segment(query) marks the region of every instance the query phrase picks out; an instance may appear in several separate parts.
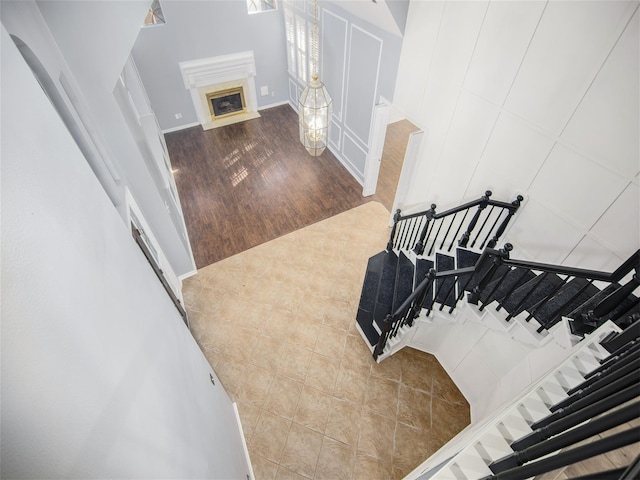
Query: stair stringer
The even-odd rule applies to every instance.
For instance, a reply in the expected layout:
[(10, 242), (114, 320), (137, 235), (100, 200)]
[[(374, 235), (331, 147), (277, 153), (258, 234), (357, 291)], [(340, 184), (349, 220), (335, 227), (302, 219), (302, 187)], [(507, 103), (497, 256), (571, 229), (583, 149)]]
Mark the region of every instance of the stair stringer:
[[(413, 327), (404, 327), (386, 348), (379, 361), (408, 346), (434, 355), (452, 380), (470, 404), (472, 424), (480, 421), (505, 402), (514, 398), (529, 385), (560, 361), (579, 339), (570, 335), (567, 319), (560, 322), (549, 331), (543, 344), (533, 344), (521, 341), (511, 330), (499, 330), (482, 316), (479, 321), (477, 306), (462, 302), (458, 305), (455, 321), (447, 313), (439, 312), (433, 313), (428, 317), (422, 315), (415, 320)], [(494, 385), (490, 390), (487, 385)]]
[[(480, 420), (474, 420), (472, 415), (472, 423), (405, 477), (406, 480), (481, 478), (492, 473), (488, 467), (489, 463), (512, 452), (509, 446), (510, 441), (531, 431), (529, 425), (549, 414), (550, 402), (556, 402), (566, 397), (569, 389), (580, 383), (586, 374), (599, 366), (599, 361), (610, 354), (598, 344), (612, 332), (619, 332), (621, 329), (611, 321), (607, 321), (572, 348), (566, 350), (560, 359), (546, 359), (542, 356), (537, 360), (546, 360), (543, 366), (549, 366), (548, 370), (535, 379), (517, 395), (500, 405)], [(545, 347), (535, 350), (540, 352)]]

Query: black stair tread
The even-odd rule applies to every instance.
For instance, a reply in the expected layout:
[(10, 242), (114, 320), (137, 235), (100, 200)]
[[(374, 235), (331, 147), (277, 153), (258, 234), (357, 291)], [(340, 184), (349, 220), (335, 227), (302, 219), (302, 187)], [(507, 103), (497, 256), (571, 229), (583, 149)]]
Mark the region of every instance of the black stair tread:
[(373, 315), (371, 312), (365, 311), (359, 308), (357, 312), (356, 320), (362, 331), (365, 335), (368, 341), (370, 346), (374, 347), (377, 343), (380, 337), (379, 333), (376, 330), (373, 325)]
[(588, 311), (593, 309), (597, 304), (607, 296), (617, 289), (620, 285), (616, 283), (608, 285), (602, 290), (596, 294), (591, 297), (568, 314), (567, 313), (567, 317), (574, 319), (578, 318), (582, 313), (588, 313)]
[(402, 251), (398, 258), (398, 264), (396, 273), (395, 288), (392, 311), (396, 311), (411, 294), (413, 290), (413, 282), (415, 266), (411, 261)]
[[(459, 247), (456, 250), (456, 264), (458, 269), (463, 268), (474, 267), (481, 254)], [(459, 280), (459, 288), (463, 288), (467, 291), (471, 291), (481, 277), (481, 273), (479, 272), (474, 274), (465, 276)]]
[[(455, 305), (455, 301), (456, 295), (455, 288), (452, 288), (455, 282), (455, 277), (436, 279), (436, 293), (437, 291), (436, 302), (449, 306)], [(455, 269), (455, 261), (454, 257), (438, 253), (436, 255), (436, 268), (437, 272), (442, 272)]]
[(588, 280), (581, 278), (575, 278), (570, 281), (555, 295), (534, 312), (534, 318), (541, 324), (549, 328), (558, 321), (565, 315), (584, 303), (599, 292), (598, 288), (593, 285), (588, 285)]
[(523, 311), (527, 310), (551, 293), (563, 282), (556, 274), (549, 274), (547, 275), (541, 274), (517, 288), (510, 294), (508, 298), (502, 299), (501, 303), (505, 310), (514, 316)]
[(480, 258), (480, 254), (460, 247), (456, 248), (456, 253), (457, 269), (461, 268), (472, 267), (476, 264), (478, 259)]
[(374, 307), (376, 297), (378, 289), (381, 271), (383, 266), (384, 258), (386, 252), (382, 251), (369, 259), (368, 262), (361, 295), (359, 303), (359, 308), (368, 312), (372, 312)]
[[(516, 285), (522, 285), (537, 276), (529, 270), (517, 267), (510, 269), (504, 275), (504, 281), (502, 275), (494, 275), (495, 279), (484, 288), (481, 296), (481, 300), (483, 304), (489, 303), (496, 299), (499, 300), (506, 296), (514, 287)], [(499, 287), (495, 288), (498, 283)]]
[(383, 260), (383, 265), (377, 294), (373, 312), (373, 319), (382, 330), (382, 322), (388, 314), (392, 313), (392, 308), (395, 285), (398, 257), (394, 251), (389, 251), (385, 253)]
[[(427, 259), (423, 259), (419, 258), (416, 263), (414, 283), (414, 289), (423, 281), (430, 269), (434, 267), (433, 261)], [(431, 305), (433, 300), (433, 287), (427, 293), (423, 302), (422, 306), (425, 308)]]
[(633, 301), (632, 302), (629, 308), (625, 311), (621, 311), (619, 316), (616, 318), (611, 317), (617, 325), (624, 329), (625, 329), (634, 322), (637, 317), (640, 316), (640, 299), (634, 295), (630, 295), (629, 300)]

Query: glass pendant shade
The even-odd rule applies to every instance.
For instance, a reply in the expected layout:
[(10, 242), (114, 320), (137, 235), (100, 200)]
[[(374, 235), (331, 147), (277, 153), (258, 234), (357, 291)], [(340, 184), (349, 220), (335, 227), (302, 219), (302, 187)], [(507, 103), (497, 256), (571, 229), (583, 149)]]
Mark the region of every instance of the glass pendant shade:
[(300, 140), (310, 155), (314, 156), (318, 156), (324, 151), (328, 144), (331, 117), (332, 113), (332, 100), (324, 84), (314, 75), (313, 79), (305, 88), (299, 98), (299, 128)]

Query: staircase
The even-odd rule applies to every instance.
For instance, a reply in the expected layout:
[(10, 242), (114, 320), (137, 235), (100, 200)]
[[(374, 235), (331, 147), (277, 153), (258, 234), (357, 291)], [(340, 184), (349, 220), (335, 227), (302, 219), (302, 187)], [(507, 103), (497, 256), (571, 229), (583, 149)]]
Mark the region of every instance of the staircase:
[(595, 471), (600, 470), (596, 456), (616, 452), (600, 463), (607, 469), (586, 476), (571, 477), (559, 472), (544, 478), (605, 479), (628, 480), (640, 478), (640, 451), (636, 443), (640, 441), (640, 428), (637, 421), (640, 416), (640, 376), (638, 370), (640, 363), (640, 324), (624, 332), (611, 321), (607, 321), (572, 349), (563, 361), (544, 377), (532, 385), (516, 400), (502, 407), (480, 423), (469, 426), (408, 475), (405, 479), (469, 480), (528, 479), (578, 463), (574, 471)]
[(479, 315), (491, 304), (493, 322), (509, 332), (517, 323), (529, 338), (522, 340), (538, 347), (548, 341), (548, 333), (560, 322), (566, 322), (570, 333), (577, 341), (609, 319), (623, 328), (631, 323), (634, 315), (640, 315), (640, 300), (634, 293), (640, 284), (640, 250), (635, 253), (614, 272), (610, 273), (510, 259), (512, 245), (506, 243), (500, 251), (494, 248), (521, 204), (522, 196), (510, 203), (495, 201), (490, 198), (492, 192), (488, 191), (480, 199), (437, 214), (435, 204), (429, 210), (405, 216), (396, 211), (392, 232), (386, 249), (369, 259), (356, 319), (358, 328), (376, 360), (380, 361), (404, 346), (401, 341), (418, 317), (429, 319), (435, 311), (452, 315), (468, 293), (467, 302), (476, 306)]
[[(407, 345), (435, 353), (456, 384), (455, 376), (437, 354), (415, 342), (417, 336), (438, 338), (443, 329), (454, 332), (452, 342), (463, 343), (471, 323), (503, 333), (503, 337), (527, 346), (521, 351), (553, 356), (553, 362), (571, 352), (575, 370), (560, 369), (554, 385), (536, 390), (537, 399), (522, 400), (533, 409), (519, 405), (516, 409), (523, 417), (506, 423), (494, 424), (490, 441), (480, 446), (464, 443), (464, 449), (474, 451), (473, 455), (460, 457), (460, 450), (453, 453), (456, 459), (446, 475), (440, 467), (447, 458), (437, 455), (439, 462), (427, 461), (436, 475), (411, 478), (529, 478), (528, 472), (494, 476), (496, 472), (516, 468), (511, 460), (493, 465), (504, 454), (514, 453), (508, 445), (522, 435), (558, 401), (573, 394), (573, 390), (594, 370), (605, 357), (606, 348), (598, 346), (611, 336), (629, 335), (640, 330), (640, 302), (638, 296), (640, 281), (640, 249), (611, 273), (511, 259), (512, 244), (496, 248), (524, 199), (519, 196), (511, 202), (494, 201), (489, 190), (479, 199), (437, 214), (435, 205), (424, 211), (406, 215), (397, 210), (389, 241), (385, 250), (369, 259), (357, 314), (357, 327), (378, 363)], [(627, 370), (638, 378), (640, 350), (634, 350)], [(500, 402), (485, 409), (485, 418), (475, 420), (472, 400), (472, 421), (479, 426), (495, 417), (486, 413), (495, 411)], [(587, 368), (577, 359), (596, 351)], [(531, 374), (531, 381), (537, 380), (547, 369)], [(508, 398), (527, 394), (516, 388)]]

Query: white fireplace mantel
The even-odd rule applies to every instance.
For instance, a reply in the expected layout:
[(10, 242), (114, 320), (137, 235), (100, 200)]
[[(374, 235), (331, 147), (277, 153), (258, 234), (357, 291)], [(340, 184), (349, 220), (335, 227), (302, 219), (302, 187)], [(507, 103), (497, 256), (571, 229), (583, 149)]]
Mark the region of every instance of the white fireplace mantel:
[[(254, 77), (256, 73), (253, 50), (239, 53), (188, 61), (178, 63), (185, 86), (190, 91), (195, 110), (199, 121), (203, 128), (206, 129), (259, 117), (257, 106), (257, 97)], [(212, 120), (206, 98), (206, 94), (231, 87), (242, 87), (244, 91), (246, 113), (232, 116), (228, 119), (216, 121)]]

